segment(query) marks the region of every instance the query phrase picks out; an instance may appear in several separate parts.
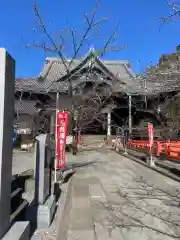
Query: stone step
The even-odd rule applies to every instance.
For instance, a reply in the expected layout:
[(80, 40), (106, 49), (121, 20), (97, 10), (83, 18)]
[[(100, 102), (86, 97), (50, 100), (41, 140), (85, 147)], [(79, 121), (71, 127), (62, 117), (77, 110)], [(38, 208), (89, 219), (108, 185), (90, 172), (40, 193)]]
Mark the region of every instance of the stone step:
[(90, 147), (93, 148), (91, 147), (98, 148), (104, 145), (103, 142), (94, 143), (90, 142), (88, 143), (84, 143), (83, 142), (82, 147)]
[(95, 138), (82, 138), (82, 141), (103, 141), (105, 139), (103, 138), (97, 138), (99, 139)]
[(2, 239), (3, 240), (12, 240), (10, 239), (17, 240), (29, 240), (30, 238), (30, 223), (26, 221), (24, 222), (16, 222), (9, 230)]
[(23, 201), (22, 198), (22, 188), (17, 188), (16, 190), (11, 193), (11, 213), (13, 213), (18, 207), (22, 202)]
[(27, 200), (22, 199), (22, 201), (16, 209), (11, 215), (10, 218), (11, 224), (12, 224), (17, 221), (23, 221), (25, 220), (25, 216), (27, 208), (29, 204)]
[(88, 139), (84, 139), (83, 138), (82, 143), (93, 143), (104, 142), (104, 139), (97, 139), (99, 140), (95, 139), (90, 139), (92, 140)]
[(86, 144), (86, 146), (90, 145), (97, 146), (101, 145), (104, 141), (105, 135), (85, 135), (81, 137), (82, 141), (82, 143), (85, 147)]
[(32, 175), (32, 172), (25, 172), (20, 175), (16, 175), (12, 177), (11, 188), (11, 217), (10, 215), (11, 224), (12, 224), (17, 221), (24, 221), (25, 219), (25, 213), (29, 204), (29, 202), (23, 198), (23, 194), (26, 189), (26, 181), (28, 181), (30, 176)]
[(94, 139), (90, 140), (84, 139), (86, 140), (82, 140), (82, 143), (94, 143), (103, 142), (104, 140), (105, 139), (101, 139), (97, 140), (98, 139), (94, 140), (96, 139), (92, 140)]
[(82, 141), (97, 141), (104, 140), (105, 137), (101, 138), (82, 138)]
[(80, 137), (84, 138), (88, 138), (93, 139), (91, 138), (95, 139), (104, 138), (106, 136), (104, 135), (83, 135)]

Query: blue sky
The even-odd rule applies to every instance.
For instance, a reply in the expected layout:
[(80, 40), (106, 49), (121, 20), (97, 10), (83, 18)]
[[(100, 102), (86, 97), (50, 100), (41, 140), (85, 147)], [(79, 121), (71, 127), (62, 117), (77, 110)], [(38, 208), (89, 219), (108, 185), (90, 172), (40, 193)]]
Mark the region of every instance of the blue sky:
[[(107, 39), (119, 22), (120, 26), (117, 35), (116, 45), (121, 46), (127, 46), (122, 51), (108, 53), (105, 57), (106, 59), (127, 60), (129, 59), (135, 72), (141, 71), (152, 63), (157, 63), (159, 56), (163, 53), (172, 53), (175, 49), (176, 45), (180, 44), (180, 21), (176, 20), (163, 26), (159, 23), (159, 18), (166, 15), (170, 12), (165, 0), (101, 0), (101, 6), (97, 18), (106, 17), (109, 19), (101, 28), (100, 32), (94, 34), (81, 51), (81, 55), (85, 54), (90, 46), (97, 48), (102, 47), (104, 39)], [(29, 77), (38, 75), (42, 69), (46, 55), (43, 51), (36, 49), (27, 49), (25, 44), (44, 41), (45, 39), (43, 35), (40, 31), (35, 31), (36, 27), (35, 19), (33, 14), (32, 5), (32, 0), (1, 0), (0, 7), (0, 47), (5, 47), (16, 60), (16, 77)], [(94, 0), (69, 0), (64, 1), (54, 0), (38, 0), (39, 7), (48, 27), (49, 31), (53, 34), (59, 30), (69, 26), (77, 29), (78, 36), (83, 33), (84, 21), (83, 16), (84, 12), (90, 12), (94, 5)], [(67, 35), (66, 53), (68, 57), (70, 51), (69, 38)]]

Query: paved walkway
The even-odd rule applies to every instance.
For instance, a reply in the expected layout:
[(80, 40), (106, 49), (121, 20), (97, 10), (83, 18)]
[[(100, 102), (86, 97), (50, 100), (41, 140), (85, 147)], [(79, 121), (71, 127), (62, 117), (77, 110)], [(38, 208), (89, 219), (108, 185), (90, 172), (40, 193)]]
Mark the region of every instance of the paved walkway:
[(89, 151), (81, 154), (70, 161), (87, 162), (95, 161), (96, 163), (85, 166), (77, 169), (76, 173), (73, 177), (73, 193), (72, 204), (70, 212), (67, 240), (104, 240), (108, 239), (119, 240), (149, 239), (157, 240), (180, 239), (180, 209), (179, 207), (180, 197), (179, 183), (174, 181), (125, 157), (119, 155), (112, 151), (104, 150), (104, 152), (93, 152)]
[(12, 175), (19, 174), (25, 171), (32, 169), (34, 169), (34, 155), (33, 157), (34, 153), (32, 152), (26, 152), (15, 150), (17, 151), (13, 151), (13, 155), (12, 170)]

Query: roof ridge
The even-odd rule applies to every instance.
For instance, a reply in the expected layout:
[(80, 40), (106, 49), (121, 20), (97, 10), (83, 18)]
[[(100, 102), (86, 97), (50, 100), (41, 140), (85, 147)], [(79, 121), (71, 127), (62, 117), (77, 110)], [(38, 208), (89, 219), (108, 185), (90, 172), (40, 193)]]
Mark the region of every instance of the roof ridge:
[(124, 65), (124, 67), (127, 73), (131, 75), (132, 78), (135, 78), (136, 76), (136, 75), (132, 69), (133, 68), (130, 68), (126, 65)]
[(117, 64), (123, 63), (121, 64), (128, 64), (131, 62), (128, 60), (101, 60), (103, 63), (109, 64), (113, 63), (112, 64), (118, 63)]
[[(62, 62), (62, 59), (59, 57), (46, 57), (45, 61), (50, 62)], [(73, 61), (79, 62), (82, 60), (78, 59), (73, 59)], [(65, 61), (69, 61), (68, 62), (72, 61), (72, 59), (65, 59)]]
[[(128, 60), (104, 60), (100, 58), (100, 60), (104, 63), (109, 64), (113, 63), (112, 64), (118, 63), (117, 64), (123, 63), (121, 64), (128, 64), (131, 62)], [(59, 57), (46, 57), (46, 59), (44, 60), (49, 61), (55, 61), (60, 62), (63, 60)], [(78, 62), (83, 61), (83, 59), (81, 58), (77, 59), (72, 60)], [(70, 61), (73, 59), (68, 58), (70, 59), (66, 59), (66, 61)], [(86, 57), (87, 56), (83, 57), (86, 58)]]
[(18, 81), (25, 80), (33, 80), (38, 79), (39, 76), (35, 76), (37, 77), (17, 77), (14, 79)]

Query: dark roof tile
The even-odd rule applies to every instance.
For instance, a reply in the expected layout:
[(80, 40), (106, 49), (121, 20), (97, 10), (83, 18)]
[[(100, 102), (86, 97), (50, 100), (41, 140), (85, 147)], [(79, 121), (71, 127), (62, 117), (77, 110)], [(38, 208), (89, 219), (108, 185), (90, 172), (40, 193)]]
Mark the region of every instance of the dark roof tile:
[[(38, 78), (26, 79), (17, 79), (15, 84), (16, 90), (32, 91), (36, 92), (57, 91), (57, 90), (62, 91), (66, 91), (68, 86), (67, 82), (62, 82), (60, 81), (67, 73), (66, 69), (61, 59), (57, 58), (47, 58), (43, 69)], [(128, 61), (102, 61), (97, 58), (94, 55), (94, 59), (97, 59), (97, 65), (99, 60), (100, 65), (104, 66), (105, 70), (110, 72), (109, 73), (111, 77), (112, 75), (112, 77), (120, 80), (119, 85), (120, 89), (121, 84), (123, 83), (127, 83), (131, 86), (133, 82), (134, 74), (130, 68), (130, 65)], [(71, 65), (67, 67), (72, 71), (82, 64), (84, 60), (85, 64), (82, 66), (85, 67), (87, 63), (88, 64), (89, 64), (86, 59), (91, 59), (88, 54), (88, 56), (82, 60), (74, 60)], [(67, 60), (66, 63), (70, 64), (71, 60)], [(93, 53), (92, 56), (93, 58)], [(58, 83), (56, 82), (59, 81)]]
[(18, 114), (27, 114), (32, 115), (36, 113), (37, 113), (37, 109), (36, 107), (37, 101), (27, 100), (16, 100), (15, 103), (15, 110), (18, 116)]

